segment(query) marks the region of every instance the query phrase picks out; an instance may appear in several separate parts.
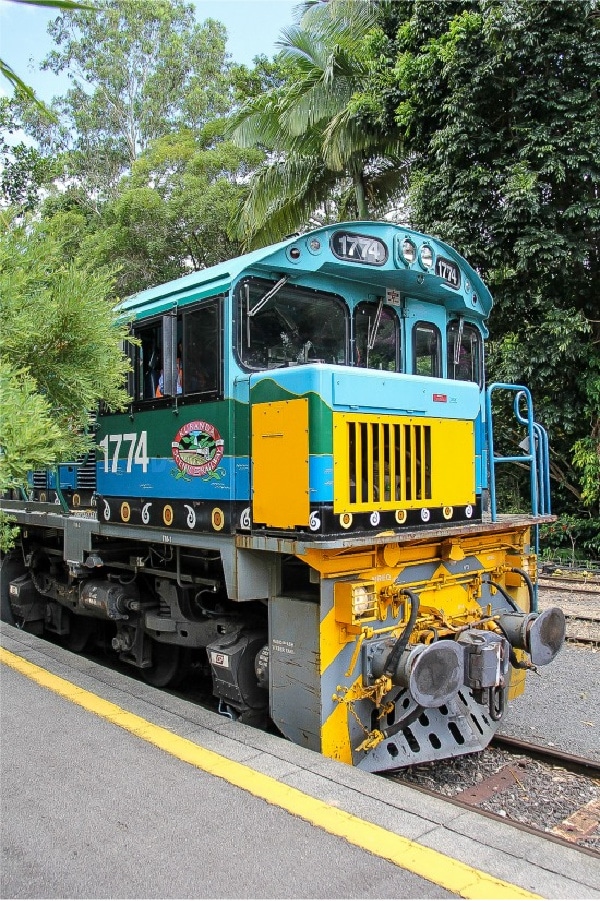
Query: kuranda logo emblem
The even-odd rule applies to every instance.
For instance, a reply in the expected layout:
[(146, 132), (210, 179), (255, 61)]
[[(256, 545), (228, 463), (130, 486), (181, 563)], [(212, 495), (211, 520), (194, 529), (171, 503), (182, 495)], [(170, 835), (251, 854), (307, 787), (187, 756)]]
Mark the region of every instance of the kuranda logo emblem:
[(224, 442), (215, 426), (205, 421), (193, 421), (183, 426), (177, 433), (172, 443), (172, 455), (179, 470), (191, 476), (201, 477), (214, 472), (217, 468), (223, 456), (224, 448)]

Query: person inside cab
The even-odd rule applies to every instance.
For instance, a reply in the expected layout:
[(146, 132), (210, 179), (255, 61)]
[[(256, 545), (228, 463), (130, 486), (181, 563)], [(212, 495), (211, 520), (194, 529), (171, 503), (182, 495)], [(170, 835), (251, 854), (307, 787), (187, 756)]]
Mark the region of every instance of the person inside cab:
[[(179, 343), (177, 351), (177, 380), (176, 391), (177, 395), (182, 394), (183, 390), (182, 352), (181, 345)], [(161, 370), (155, 395), (158, 399), (164, 396), (164, 370)]]

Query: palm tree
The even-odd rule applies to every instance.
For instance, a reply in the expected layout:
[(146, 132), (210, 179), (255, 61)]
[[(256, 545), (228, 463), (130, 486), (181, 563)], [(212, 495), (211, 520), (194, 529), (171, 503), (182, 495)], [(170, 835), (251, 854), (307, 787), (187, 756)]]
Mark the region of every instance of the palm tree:
[(237, 236), (249, 248), (276, 240), (300, 227), (321, 203), (332, 200), (339, 216), (366, 219), (398, 190), (406, 173), (398, 134), (390, 134), (373, 125), (368, 126), (356, 116), (355, 101), (368, 71), (368, 57), (365, 51), (365, 39), (377, 24), (380, 4), (372, 0), (330, 0), (304, 3), (300, 23), (282, 31), (281, 58), (289, 64), (290, 75), (285, 84), (249, 101), (232, 119), (231, 130), (234, 140), (243, 146), (263, 145), (270, 151), (268, 160), (254, 178), (237, 222)]

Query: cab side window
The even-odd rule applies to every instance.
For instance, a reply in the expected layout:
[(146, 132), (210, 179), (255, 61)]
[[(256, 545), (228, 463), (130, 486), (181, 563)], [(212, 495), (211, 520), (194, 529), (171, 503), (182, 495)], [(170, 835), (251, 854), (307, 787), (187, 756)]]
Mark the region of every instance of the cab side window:
[(425, 322), (417, 322), (413, 328), (413, 374), (434, 377), (441, 377), (442, 373), (441, 358), (441, 333), (435, 325)]
[(400, 371), (400, 352), (399, 321), (393, 309), (381, 303), (371, 302), (362, 302), (356, 306), (355, 317), (355, 365), (366, 368), (388, 371)]
[(447, 368), (448, 378), (475, 382), (482, 385), (482, 339), (479, 330), (472, 325), (466, 323), (462, 320), (453, 320), (448, 324), (447, 339)]
[(169, 314), (134, 329), (133, 334), (138, 343), (129, 345), (133, 371), (130, 392), (135, 403), (145, 406), (151, 402), (158, 406), (171, 404), (175, 395), (178, 403), (197, 402), (217, 398), (222, 392), (221, 309), (222, 298), (212, 298), (189, 310), (185, 309), (176, 316)]
[(132, 394), (134, 401), (140, 401), (154, 399), (157, 391), (162, 370), (162, 321), (157, 321), (143, 328), (135, 330), (134, 335), (139, 341), (140, 345), (131, 345), (132, 361), (134, 373)]
[(219, 307), (216, 302), (210, 302), (184, 315), (183, 322), (183, 387), (185, 395), (191, 395), (214, 396), (221, 391), (221, 379), (220, 326)]

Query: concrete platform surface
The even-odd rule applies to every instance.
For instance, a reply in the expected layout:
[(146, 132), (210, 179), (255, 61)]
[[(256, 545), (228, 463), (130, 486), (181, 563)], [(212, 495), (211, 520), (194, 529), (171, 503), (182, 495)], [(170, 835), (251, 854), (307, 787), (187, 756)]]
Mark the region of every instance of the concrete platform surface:
[(527, 898), (600, 899), (600, 860), (435, 799), (230, 720), (1, 623), (0, 655), (2, 851), (1, 898)]

